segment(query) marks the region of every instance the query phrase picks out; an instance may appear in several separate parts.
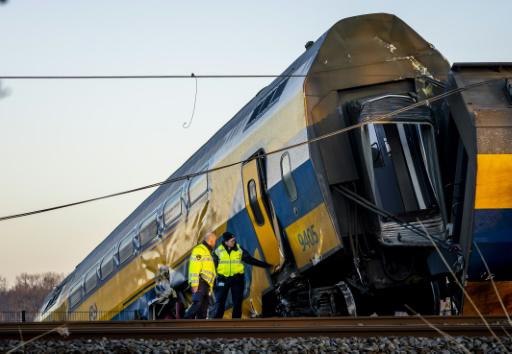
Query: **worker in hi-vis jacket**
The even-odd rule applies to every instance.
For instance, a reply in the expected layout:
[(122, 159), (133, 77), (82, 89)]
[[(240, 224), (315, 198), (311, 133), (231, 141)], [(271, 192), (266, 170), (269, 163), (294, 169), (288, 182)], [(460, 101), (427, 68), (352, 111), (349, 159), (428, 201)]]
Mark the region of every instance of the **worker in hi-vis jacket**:
[(207, 315), (211, 290), (214, 283), (216, 274), (215, 267), (212, 255), (212, 251), (216, 242), (216, 236), (213, 232), (209, 232), (204, 237), (203, 242), (198, 245), (193, 249), (190, 257), (188, 281), (192, 290), (192, 304), (187, 310), (184, 316), (185, 319), (205, 319)]
[(236, 242), (235, 236), (229, 232), (225, 232), (222, 236), (222, 242), (214, 251), (213, 256), (216, 267), (217, 276), (214, 289), (215, 303), (215, 310), (212, 318), (222, 318), (225, 310), (225, 305), (229, 291), (231, 290), (232, 304), (233, 302), (232, 318), (241, 318), (243, 296), (245, 284), (244, 269), (244, 263), (261, 267), (268, 268), (272, 265), (254, 258)]

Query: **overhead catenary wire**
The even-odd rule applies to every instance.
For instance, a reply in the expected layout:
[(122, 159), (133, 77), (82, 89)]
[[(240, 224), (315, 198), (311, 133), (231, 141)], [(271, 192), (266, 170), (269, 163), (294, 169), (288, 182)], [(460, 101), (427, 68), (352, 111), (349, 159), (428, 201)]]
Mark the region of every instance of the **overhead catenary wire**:
[(473, 245), (474, 247), (477, 251), (480, 257), (487, 272), (489, 279), (490, 280), (494, 291), (503, 311), (507, 319), (508, 323), (512, 326), (512, 321), (507, 309), (501, 297), (495, 282), (494, 277), (486, 260), (476, 241), (473, 241)]
[(510, 353), (509, 352), (501, 340), (491, 328), (488, 322), (470, 295), (467, 290), (456, 275), (451, 266), (446, 259), (446, 258), (440, 250), (437, 244), (432, 238), (422, 223), (420, 223), (425, 233), (426, 237), (428, 237), (436, 251), (439, 255), (442, 261), (445, 266), (450, 272), (455, 282), (466, 298), (473, 307), (490, 333), (505, 350), (506, 353)]
[(424, 323), (447, 339), (451, 341), (465, 353), (469, 354), (472, 353), (461, 344), (452, 336), (438, 328), (438, 326), (437, 326), (432, 323), (419, 313), (418, 313), (412, 308), (409, 305), (405, 304), (404, 306), (410, 311), (417, 317), (421, 319)]
[(293, 144), (258, 155), (245, 160), (241, 160), (198, 172), (191, 173), (140, 187), (132, 189), (79, 201), (47, 208), (0, 217), (0, 221), (4, 221), (52, 211), (115, 197), (157, 187), (168, 184), (190, 179), (203, 174), (211, 173), (246, 163), (251, 160), (268, 156), (333, 137), (362, 127), (369, 124), (376, 123), (389, 123), (393, 121), (390, 119), (399, 114), (421, 106), (428, 105), (431, 103), (461, 92), (492, 83), (503, 79), (493, 79), (474, 83), (445, 92), (427, 99), (422, 100), (383, 115), (354, 124), (317, 137)]
[(306, 74), (210, 74), (196, 75), (192, 73), (188, 75), (180, 74), (146, 75), (0, 75), (0, 80), (79, 80), (105, 80), (128, 79), (207, 79), (237, 79), (260, 78), (291, 78), (295, 77), (299, 78), (303, 78), (307, 76)]
[[(305, 78), (305, 77), (325, 74), (329, 74), (330, 70), (325, 70), (312, 73), (304, 74), (297, 74), (293, 73), (287, 74), (284, 73), (280, 74), (193, 74), (143, 74), (139, 75), (135, 74), (131, 75), (46, 75), (0, 75), (0, 80), (103, 80), (144, 79), (249, 79), (272, 78)], [(389, 77), (392, 75), (388, 74), (373, 73), (364, 75), (368, 77)], [(438, 86), (442, 86), (442, 84), (431, 79), (431, 83)]]

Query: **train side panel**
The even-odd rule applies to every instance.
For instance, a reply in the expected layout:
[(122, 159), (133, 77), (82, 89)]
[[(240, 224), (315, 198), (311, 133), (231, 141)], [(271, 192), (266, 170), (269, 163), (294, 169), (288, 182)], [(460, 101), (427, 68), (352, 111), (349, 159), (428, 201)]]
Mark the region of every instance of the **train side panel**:
[[(512, 275), (511, 271), (512, 237), (512, 81), (512, 63), (459, 63), (453, 65), (450, 75), (450, 89), (462, 87), (475, 83), (490, 80), (488, 84), (473, 88), (453, 96), (449, 100), (449, 107), (451, 118), (454, 122), (452, 148), (458, 154), (454, 159), (458, 167), (454, 179), (458, 180), (453, 192), (454, 218), (455, 229), (460, 235), (460, 242), (467, 256), (467, 276), (466, 289), (483, 314), (503, 315), (503, 310), (490, 279), (494, 279), (508, 312), (512, 313)], [(464, 314), (473, 315), (476, 311), (466, 298), (464, 306)], [(490, 273), (486, 270), (485, 262), (489, 266)]]
[[(155, 275), (160, 265), (169, 265), (175, 270), (186, 276), (188, 263), (187, 256), (194, 245), (198, 243), (204, 232), (214, 230), (219, 234), (228, 229), (239, 237), (240, 244), (257, 258), (264, 259), (262, 251), (245, 206), (239, 166), (229, 168), (208, 174), (208, 193), (184, 212), (175, 226), (165, 232), (149, 247), (125, 264), (121, 264), (118, 271), (78, 305), (73, 307), (71, 312), (89, 314), (89, 318), (106, 319), (130, 319), (147, 317), (147, 304), (155, 297), (154, 288)], [(277, 154), (269, 155), (266, 160), (267, 191), (282, 229), (282, 235), (294, 247), (298, 268), (339, 244), (322, 200), (309, 158), (307, 146), (303, 146)], [(289, 82), (283, 94), (283, 102), (250, 128), (231, 138), (232, 142), (212, 156), (213, 163), (207, 167), (213, 168), (245, 159), (259, 149), (269, 152), (306, 139), (303, 93), (301, 79), (294, 84)], [(254, 267), (247, 275), (248, 280), (244, 305), (244, 316), (261, 314), (263, 292), (271, 287), (272, 282), (269, 271)], [(291, 174), (297, 190), (297, 198), (291, 202), (282, 179), (282, 158), (285, 153), (291, 162)], [(310, 227), (319, 241), (310, 240), (306, 248), (306, 236), (302, 235)]]

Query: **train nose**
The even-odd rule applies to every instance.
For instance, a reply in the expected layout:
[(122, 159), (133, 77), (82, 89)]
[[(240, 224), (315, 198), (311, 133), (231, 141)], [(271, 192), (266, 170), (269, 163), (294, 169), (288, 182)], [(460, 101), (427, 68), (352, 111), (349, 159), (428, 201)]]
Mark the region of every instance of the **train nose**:
[[(378, 240), (387, 245), (400, 245), (431, 246), (431, 241), (415, 232), (415, 228), (426, 230), (433, 237), (444, 240), (446, 236), (446, 228), (441, 185), (433, 127), (434, 121), (430, 108), (423, 106), (413, 108), (389, 117), (389, 114), (415, 103), (415, 99), (406, 95), (385, 95), (364, 100), (359, 103), (358, 121), (363, 124), (360, 131), (360, 147), (367, 181), (369, 198), (381, 209), (396, 217), (396, 219), (380, 215), (378, 221), (379, 227)], [(396, 220), (405, 221), (406, 225)]]

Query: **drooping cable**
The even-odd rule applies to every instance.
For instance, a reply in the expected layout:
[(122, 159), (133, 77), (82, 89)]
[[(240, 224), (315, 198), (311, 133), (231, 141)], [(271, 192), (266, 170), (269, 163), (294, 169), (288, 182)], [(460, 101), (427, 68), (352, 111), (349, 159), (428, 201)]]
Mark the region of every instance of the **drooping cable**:
[(195, 114), (197, 100), (198, 86), (198, 80), (196, 76), (192, 72), (191, 77), (195, 78), (195, 89), (193, 105), (191, 116), (188, 122), (184, 122), (182, 126), (186, 129), (190, 127)]
[[(379, 207), (373, 203), (364, 198), (358, 194), (345, 187), (340, 185), (335, 185), (334, 190), (336, 191), (348, 199), (349, 199), (364, 208), (380, 216), (391, 219), (397, 223), (401, 226), (408, 229), (414, 233), (428, 240), (430, 240), (425, 232), (420, 228), (414, 225)], [(447, 248), (447, 245), (437, 239), (433, 239), (440, 244), (443, 248)]]
[(494, 277), (491, 272), (490, 268), (481, 250), (476, 241), (473, 241), (473, 245), (477, 251), (483, 263), (488, 275), (489, 279), (490, 280), (497, 298), (506, 317), (509, 324), (510, 325), (512, 326), (512, 321), (510, 316), (496, 285), (496, 282), (494, 281)]
[(362, 127), (369, 124), (378, 123), (388, 123), (393, 122), (391, 119), (395, 116), (421, 106), (430, 104), (431, 103), (461, 92), (497, 81), (501, 81), (503, 79), (493, 79), (479, 82), (478, 82), (442, 93), (431, 98), (422, 100), (396, 110), (380, 116), (343, 128), (337, 130), (320, 136), (257, 155), (251, 158), (223, 165), (213, 168), (172, 178), (159, 182), (136, 188), (80, 201), (56, 206), (27, 212), (0, 217), (0, 221), (2, 221), (29, 216), (92, 202), (128, 194), (172, 183), (189, 179), (204, 174), (215, 172), (224, 169), (243, 164), (251, 160), (268, 156), (333, 137)]

